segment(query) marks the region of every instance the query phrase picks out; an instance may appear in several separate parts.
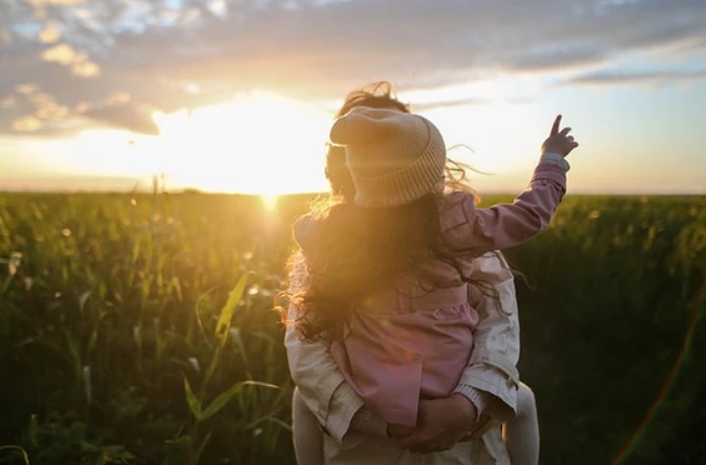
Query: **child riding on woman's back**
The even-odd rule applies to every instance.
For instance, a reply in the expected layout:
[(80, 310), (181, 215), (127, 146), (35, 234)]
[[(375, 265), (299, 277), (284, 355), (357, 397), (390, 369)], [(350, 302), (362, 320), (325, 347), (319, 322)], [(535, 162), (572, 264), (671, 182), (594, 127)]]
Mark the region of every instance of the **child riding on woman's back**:
[(327, 341), (343, 375), (375, 415), (389, 424), (389, 435), (402, 436), (416, 425), (419, 399), (445, 397), (453, 393), (473, 347), (473, 331), (478, 322), (478, 312), (468, 303), (469, 285), (491, 293), (492, 289), (470, 277), (471, 261), (485, 252), (520, 245), (548, 225), (565, 192), (566, 155), (577, 145), (566, 129), (559, 131), (560, 116), (555, 122), (529, 187), (512, 205), (501, 205), (486, 209), (477, 208), (474, 194), (466, 192), (444, 193), (446, 150), (441, 134), (431, 122), (420, 116), (387, 109), (357, 108), (337, 120), (331, 131), (331, 141), (346, 148), (346, 160), (356, 188), (355, 202), (332, 205), (327, 211), (302, 217), (293, 230), (307, 264), (307, 285), (293, 296), (301, 310), (295, 322), (304, 339)]

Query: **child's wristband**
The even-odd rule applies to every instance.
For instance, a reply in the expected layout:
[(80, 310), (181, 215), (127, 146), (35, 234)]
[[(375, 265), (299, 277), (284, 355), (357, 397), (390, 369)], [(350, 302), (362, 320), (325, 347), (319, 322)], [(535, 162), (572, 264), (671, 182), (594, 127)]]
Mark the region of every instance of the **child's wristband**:
[(542, 154), (540, 158), (540, 164), (552, 164), (557, 165), (563, 168), (567, 173), (570, 169), (570, 166), (568, 162), (565, 158), (560, 155), (555, 153), (548, 152)]

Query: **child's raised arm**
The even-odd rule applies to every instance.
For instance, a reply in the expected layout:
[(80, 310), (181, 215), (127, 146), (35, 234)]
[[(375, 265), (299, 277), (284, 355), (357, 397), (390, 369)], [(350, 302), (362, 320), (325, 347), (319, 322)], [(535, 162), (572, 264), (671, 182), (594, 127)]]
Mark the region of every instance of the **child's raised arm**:
[(555, 120), (548, 139), (542, 145), (542, 156), (528, 187), (512, 204), (502, 204), (485, 209), (477, 208), (473, 197), (468, 195), (452, 195), (443, 202), (448, 204), (441, 207), (441, 229), (447, 245), (459, 251), (468, 251), (478, 255), (491, 250), (504, 249), (518, 245), (528, 240), (548, 226), (566, 190), (566, 176), (569, 166), (564, 158), (579, 144), (569, 134), (571, 128), (564, 128), (560, 132), (561, 114)]

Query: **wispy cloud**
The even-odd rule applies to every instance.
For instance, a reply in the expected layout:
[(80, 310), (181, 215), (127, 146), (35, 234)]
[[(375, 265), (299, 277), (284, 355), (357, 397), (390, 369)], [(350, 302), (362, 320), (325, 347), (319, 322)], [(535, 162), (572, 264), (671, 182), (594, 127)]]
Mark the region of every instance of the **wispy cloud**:
[(80, 114), (87, 118), (103, 124), (128, 130), (137, 133), (152, 135), (157, 135), (160, 133), (159, 129), (152, 119), (149, 106), (134, 104), (130, 102), (115, 103), (117, 104), (107, 105), (103, 104), (87, 109)]
[[(490, 2), (479, 0), (391, 0), (383, 2), (372, 0), (321, 1), (307, 0), (7, 0), (0, 2), (0, 90), (1, 132), (71, 130), (97, 122), (149, 134), (156, 132), (148, 113), (153, 109), (166, 111), (212, 103), (239, 90), (264, 88), (293, 97), (322, 100), (342, 97), (348, 90), (375, 79), (386, 79), (417, 89), (456, 84), (502, 75), (560, 76), (565, 85), (612, 85), (624, 82), (668, 82), (704, 78), (703, 73), (679, 74), (656, 69), (654, 73), (636, 74), (630, 70), (600, 71), (619, 58), (651, 50), (658, 63), (661, 49), (666, 59), (680, 49), (682, 53), (702, 53), (706, 48), (706, 3), (702, 0), (547, 0)], [(19, 85), (33, 85), (42, 96), (39, 104), (17, 90)], [(129, 96), (129, 102), (105, 104), (116, 92)]]
[(563, 85), (591, 85), (595, 86), (600, 85), (645, 84), (657, 86), (664, 85), (670, 83), (690, 81), (706, 79), (706, 70), (701, 71), (685, 72), (666, 71), (633, 73), (627, 72), (613, 72), (601, 71), (582, 74), (573, 77), (567, 80)]

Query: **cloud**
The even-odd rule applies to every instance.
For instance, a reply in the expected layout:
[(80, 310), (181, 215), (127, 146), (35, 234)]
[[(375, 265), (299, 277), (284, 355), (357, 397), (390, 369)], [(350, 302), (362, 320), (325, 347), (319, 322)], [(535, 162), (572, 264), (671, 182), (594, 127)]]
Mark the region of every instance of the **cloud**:
[(13, 41), (13, 39), (12, 35), (9, 31), (4, 29), (0, 29), (0, 49), (4, 49), (11, 46)]
[(159, 129), (152, 119), (154, 108), (131, 101), (130, 95), (125, 93), (116, 93), (96, 102), (82, 101), (70, 106), (60, 104), (55, 96), (46, 92), (37, 83), (26, 83), (15, 86), (14, 93), (0, 100), (0, 106), (10, 117), (8, 130), (19, 133), (30, 133), (42, 136), (51, 136), (64, 132), (74, 132), (92, 125), (126, 130), (147, 135), (159, 135)]
[[(412, 107), (415, 112), (423, 112), (429, 110), (437, 110), (443, 108), (447, 108), (471, 105), (487, 105), (496, 103), (498, 99), (479, 97), (467, 97), (463, 98), (446, 100), (441, 100), (425, 103), (411, 103)], [(527, 99), (519, 98), (504, 99), (505, 103), (526, 103)]]
[(35, 132), (43, 128), (46, 124), (66, 119), (71, 113), (69, 108), (58, 103), (55, 97), (51, 94), (44, 92), (35, 84), (21, 84), (16, 86), (14, 94), (6, 97), (0, 102), (0, 106), (5, 109), (9, 113), (14, 113), (15, 117), (12, 121), (11, 126), (15, 131), (22, 132)]
[[(90, 121), (110, 122), (132, 130), (153, 131), (145, 108), (168, 111), (218, 102), (236, 92), (260, 88), (298, 98), (322, 100), (339, 99), (350, 90), (373, 80), (388, 79), (404, 88), (423, 89), (489, 79), (494, 76), (534, 76), (559, 79), (567, 85), (614, 83), (616, 79), (643, 81), (647, 78), (624, 69), (615, 71), (624, 77), (592, 78), (590, 74), (628, 57), (649, 52), (658, 65), (677, 49), (687, 54), (702, 53), (706, 48), (706, 2), (702, 0), (546, 0), (493, 2), (484, 0), (358, 0), (336, 1), (294, 0), (85, 0), (0, 1), (0, 46), (3, 71), (0, 75), (0, 100), (17, 96), (17, 84), (33, 83), (55, 98), (56, 104), (73, 110), (65, 118), (90, 117), (74, 110), (82, 101), (92, 107)], [(117, 91), (130, 95), (130, 105), (100, 107), (101, 103)], [(14, 117), (25, 116), (19, 103), (12, 108)], [(682, 80), (681, 76), (664, 73), (662, 79)], [(45, 126), (57, 123), (38, 116)], [(0, 133), (14, 130), (6, 123)]]
[(555, 71), (557, 70), (564, 71), (584, 68), (604, 62), (608, 59), (607, 51), (595, 44), (575, 44), (573, 45), (551, 45), (542, 47), (538, 47), (528, 52), (522, 51), (508, 61), (503, 67), (520, 71), (541, 72)]
[[(69, 45), (63, 43), (44, 50), (41, 55), (42, 59), (48, 62), (56, 62), (62, 65), (67, 66), (71, 69), (72, 73), (81, 77), (94, 77), (100, 74), (100, 68), (94, 63), (89, 60), (85, 54), (77, 52)], [(53, 40), (49, 40), (51, 43)], [(41, 33), (40, 34), (41, 41)]]
[(59, 121), (64, 119), (68, 116), (70, 112), (69, 108), (58, 103), (53, 95), (46, 93), (36, 91), (27, 95), (27, 100), (34, 108), (36, 117), (44, 121)]
[(586, 85), (590, 86), (605, 85), (623, 85), (644, 84), (656, 86), (666, 85), (664, 84), (706, 79), (706, 70), (701, 71), (687, 72), (663, 72), (659, 71), (634, 73), (626, 72), (604, 71), (593, 72), (579, 75), (566, 80), (562, 85)]
[(39, 130), (42, 126), (42, 122), (37, 118), (33, 116), (29, 115), (25, 115), (15, 119), (12, 122), (12, 127), (15, 131), (22, 132), (33, 132)]
[(93, 108), (89, 108), (79, 114), (84, 117), (88, 118), (107, 125), (111, 127), (125, 129), (136, 133), (150, 135), (160, 135), (159, 128), (153, 120), (151, 115), (152, 113), (148, 107), (133, 104), (129, 102), (121, 102), (114, 104), (104, 104)]
[(0, 108), (3, 109), (9, 109), (15, 106), (17, 99), (13, 96), (8, 96), (1, 100), (0, 101)]
[(61, 36), (61, 32), (58, 28), (51, 24), (47, 24), (39, 33), (38, 38), (40, 42), (50, 44), (58, 41)]
[(84, 2), (84, 0), (25, 0), (25, 2), (37, 8), (42, 7), (46, 7), (52, 5), (76, 5), (80, 4)]

